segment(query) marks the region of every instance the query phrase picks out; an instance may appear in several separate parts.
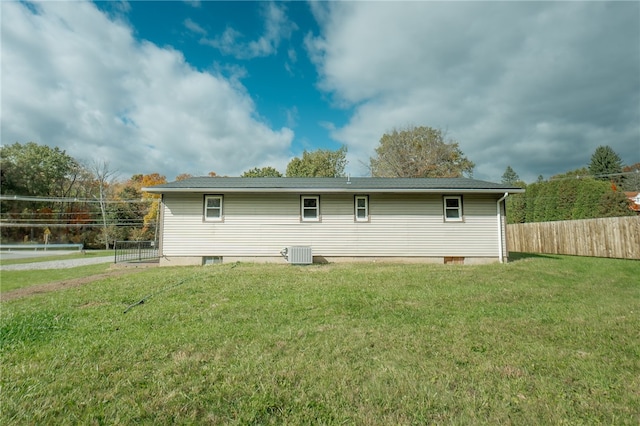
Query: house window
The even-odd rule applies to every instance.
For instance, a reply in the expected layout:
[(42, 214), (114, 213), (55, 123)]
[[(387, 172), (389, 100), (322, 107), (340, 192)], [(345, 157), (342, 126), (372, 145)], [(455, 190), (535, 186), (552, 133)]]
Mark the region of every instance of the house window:
[(320, 216), (319, 213), (319, 196), (301, 196), (301, 215), (302, 221), (319, 221)]
[(444, 221), (463, 221), (462, 208), (462, 196), (444, 196)]
[(205, 195), (204, 210), (204, 217), (205, 221), (222, 221), (223, 197), (219, 195)]
[(355, 196), (355, 221), (369, 221), (368, 202), (368, 196)]

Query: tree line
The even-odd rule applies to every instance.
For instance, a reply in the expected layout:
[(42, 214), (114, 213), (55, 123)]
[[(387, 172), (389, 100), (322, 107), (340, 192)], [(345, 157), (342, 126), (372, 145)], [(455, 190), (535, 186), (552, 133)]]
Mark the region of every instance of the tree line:
[[(85, 165), (58, 148), (30, 142), (0, 146), (0, 217), (1, 223), (0, 238), (3, 243), (18, 242), (43, 242), (45, 234), (49, 243), (82, 243), (87, 247), (109, 247), (114, 240), (154, 240), (156, 236), (159, 201), (158, 196), (142, 192), (141, 188), (167, 182), (166, 177), (158, 173), (136, 174), (124, 179), (104, 160)], [(620, 159), (609, 147), (601, 147), (593, 157), (590, 168), (573, 172), (564, 177), (558, 176), (526, 185), (509, 166), (503, 176), (503, 182), (527, 188), (526, 194), (517, 194), (508, 199), (508, 220), (512, 222), (570, 219), (628, 214), (617, 187), (632, 183), (624, 177)], [(441, 130), (423, 126), (411, 126), (401, 129), (395, 129), (383, 135), (367, 165), (372, 177), (472, 177), (475, 165), (463, 154), (458, 142), (449, 138)], [(345, 177), (347, 147), (334, 150), (321, 149), (305, 152), (289, 161), (284, 174), (272, 167), (255, 167), (242, 173), (241, 177)], [(620, 168), (621, 173), (611, 182), (602, 176), (615, 175)], [(175, 180), (184, 180), (193, 176), (182, 172)], [(210, 177), (223, 177), (212, 171)], [(567, 179), (578, 175), (582, 179)]]
[(547, 181), (541, 175), (536, 182), (529, 184), (524, 183), (509, 165), (502, 176), (502, 182), (527, 189), (524, 194), (514, 194), (507, 199), (507, 215), (508, 223), (521, 223), (585, 219), (606, 217), (630, 216), (635, 214), (630, 208), (630, 202), (624, 191), (640, 191), (640, 163), (624, 166), (618, 154), (610, 146), (600, 146), (595, 151), (588, 166), (553, 176)]
[[(403, 129), (395, 129), (383, 135), (373, 157), (369, 159), (367, 166), (372, 177), (394, 177), (417, 178), (444, 177), (472, 177), (475, 165), (464, 154), (459, 147), (459, 143), (447, 137), (443, 130), (422, 126), (409, 126)], [(295, 157), (289, 162), (284, 175), (272, 167), (254, 168), (243, 173), (241, 177), (323, 177), (340, 177), (345, 175), (347, 147), (343, 147), (335, 151), (320, 149), (312, 152), (304, 151), (301, 158)]]
[(127, 179), (119, 180), (117, 171), (110, 168), (108, 162), (96, 162), (86, 165), (75, 159), (59, 148), (29, 142), (25, 144), (16, 143), (0, 147), (0, 194), (2, 198), (0, 205), (1, 232), (0, 237), (3, 243), (22, 242), (44, 242), (55, 243), (81, 243), (90, 248), (107, 248), (116, 240), (145, 240), (154, 238), (158, 206), (157, 196), (141, 192), (143, 187), (167, 182), (166, 178), (158, 173), (134, 175)]

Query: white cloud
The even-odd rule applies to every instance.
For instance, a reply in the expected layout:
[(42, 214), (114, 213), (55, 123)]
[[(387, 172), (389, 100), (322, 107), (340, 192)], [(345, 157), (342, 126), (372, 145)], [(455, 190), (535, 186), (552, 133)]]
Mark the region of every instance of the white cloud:
[(189, 66), (180, 52), (133, 39), (131, 28), (121, 22), (111, 20), (90, 3), (47, 2), (32, 4), (2, 3), (2, 143), (33, 141), (64, 149), (73, 157), (87, 161), (105, 159), (123, 174), (162, 172), (170, 179), (180, 173), (205, 174), (211, 170), (220, 174), (237, 175), (251, 167), (269, 165), (280, 167), (286, 165), (294, 132), (287, 128), (272, 130), (258, 115), (252, 100), (237, 80), (198, 71)]
[(299, 118), (299, 112), (297, 106), (292, 106), (294, 107), (289, 108), (284, 111), (286, 119), (287, 127), (291, 128), (295, 128), (297, 125)]
[(336, 105), (353, 108), (353, 114), (348, 124), (333, 131), (333, 138), (348, 145), (352, 166), (371, 155), (383, 133), (393, 128), (412, 124), (440, 127), (459, 142), (466, 155), (477, 164), (476, 177), (497, 180), (509, 164), (524, 178), (532, 180), (539, 174), (549, 175), (585, 165), (598, 145), (609, 144), (630, 164), (640, 160), (640, 6), (636, 3), (564, 2), (560, 3), (328, 2), (321, 5), (313, 4), (312, 10), (321, 28), (321, 34), (306, 36), (306, 47), (321, 76), (319, 87), (332, 94)]
[(266, 3), (261, 3), (262, 11), (262, 15), (264, 19), (264, 33), (255, 40), (243, 42), (244, 35), (236, 29), (229, 27), (220, 35), (213, 38), (202, 37), (201, 43), (209, 45), (220, 50), (224, 54), (231, 55), (238, 59), (249, 59), (268, 56), (275, 54), (282, 40), (290, 37), (292, 32), (297, 28), (295, 24), (288, 19), (284, 5), (271, 2)]
[(190, 31), (200, 35), (206, 35), (207, 33), (205, 29), (204, 29), (190, 18), (188, 18), (184, 20), (184, 24), (186, 28), (190, 30)]
[(200, 8), (201, 6), (201, 0), (183, 0), (185, 3), (195, 8)]
[(291, 48), (289, 50), (288, 48), (287, 54), (289, 59), (292, 63), (296, 63), (297, 61), (297, 54), (295, 50), (296, 49)]
[(289, 48), (287, 52), (288, 61), (285, 62), (284, 66), (289, 75), (293, 76), (295, 73), (293, 67), (296, 64), (297, 60), (297, 54), (294, 48)]

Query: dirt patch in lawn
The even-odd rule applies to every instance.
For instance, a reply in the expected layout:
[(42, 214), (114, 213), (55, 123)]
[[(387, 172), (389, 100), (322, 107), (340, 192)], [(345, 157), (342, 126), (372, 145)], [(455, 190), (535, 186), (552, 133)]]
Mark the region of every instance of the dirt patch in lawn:
[(111, 277), (115, 277), (129, 274), (139, 272), (139, 269), (133, 268), (124, 268), (120, 269), (114, 269), (104, 273), (79, 278), (64, 280), (43, 284), (26, 287), (0, 294), (0, 301), (6, 301), (61, 290), (80, 286)]

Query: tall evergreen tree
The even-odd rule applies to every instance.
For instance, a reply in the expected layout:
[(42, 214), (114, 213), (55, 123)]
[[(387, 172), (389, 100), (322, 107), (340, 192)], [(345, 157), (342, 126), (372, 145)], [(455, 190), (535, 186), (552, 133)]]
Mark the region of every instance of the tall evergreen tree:
[[(589, 166), (589, 173), (597, 179), (602, 180), (611, 180), (611, 174), (622, 173), (622, 161), (618, 154), (609, 146), (599, 146), (595, 151), (591, 158)], [(614, 180), (619, 181), (619, 178)]]
[(518, 182), (520, 181), (520, 177), (518, 175), (511, 167), (512, 166), (507, 166), (506, 170), (505, 171), (502, 176), (502, 183), (505, 184), (514, 185)]
[[(507, 212), (507, 223), (524, 223), (526, 219), (526, 194), (513, 194), (506, 200)], [(526, 183), (520, 180), (520, 178), (516, 172), (508, 165), (502, 177), (502, 183), (523, 188), (527, 187)]]

